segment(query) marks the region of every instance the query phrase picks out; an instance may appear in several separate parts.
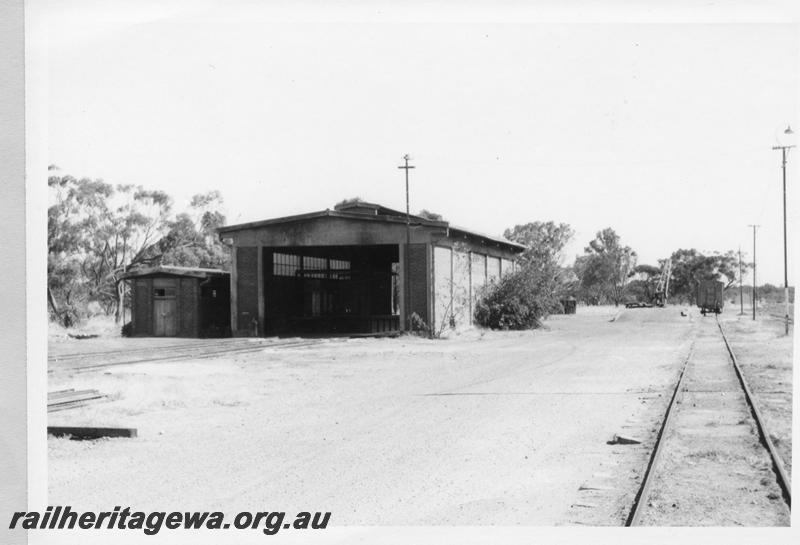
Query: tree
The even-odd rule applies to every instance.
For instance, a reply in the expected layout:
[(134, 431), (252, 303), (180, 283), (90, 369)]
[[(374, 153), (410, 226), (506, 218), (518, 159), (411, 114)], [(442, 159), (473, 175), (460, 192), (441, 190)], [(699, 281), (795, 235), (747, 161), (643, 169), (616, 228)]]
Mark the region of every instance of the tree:
[(576, 273), (575, 264), (561, 267), (561, 271), (560, 275), (561, 283), (559, 294), (560, 299), (571, 297), (575, 299), (580, 299), (580, 279)]
[(62, 324), (69, 326), (84, 312), (89, 302), (99, 303), (108, 315), (114, 311), (117, 321), (121, 321), (127, 289), (122, 275), (133, 268), (163, 263), (184, 266), (226, 268), (229, 257), (226, 249), (217, 236), (216, 229), (225, 223), (221, 194), (217, 191), (194, 195), (186, 212), (173, 216), (171, 197), (162, 191), (149, 190), (137, 185), (111, 185), (99, 179), (78, 178), (61, 174), (57, 166), (49, 168), (48, 188), (50, 201), (48, 209), (48, 303), (53, 314)]
[(612, 300), (616, 306), (623, 300), (626, 286), (636, 265), (637, 255), (629, 246), (623, 246), (619, 237), (613, 229), (607, 228), (596, 234), (584, 251), (584, 255), (576, 259), (575, 270), (579, 277), (584, 298), (588, 302), (596, 304), (603, 300)]
[(607, 289), (608, 279), (612, 273), (608, 270), (607, 263), (601, 256), (590, 254), (576, 257), (573, 269), (578, 279), (578, 298), (591, 305), (597, 305), (607, 300)]
[(357, 196), (356, 197), (350, 198), (346, 198), (341, 201), (337, 202), (334, 208), (338, 208), (338, 207), (350, 204), (365, 202), (362, 198), (361, 198)]
[(662, 269), (651, 265), (643, 264), (635, 266), (633, 271), (635, 276), (630, 280), (626, 288), (626, 295), (638, 301), (651, 302), (655, 301), (656, 292)]
[(168, 232), (158, 244), (156, 253), (161, 253), (161, 264), (172, 265), (227, 269), (229, 265), (229, 253), (218, 237), (216, 229), (225, 225), (226, 218), (221, 209), (223, 201), (221, 194), (217, 191), (192, 196), (188, 212), (181, 213), (170, 223)]
[(481, 326), (497, 329), (524, 329), (538, 327), (542, 318), (560, 308), (560, 299), (568, 289), (573, 278), (572, 271), (561, 266), (563, 250), (573, 235), (573, 230), (568, 224), (536, 221), (506, 229), (504, 235), (505, 239), (524, 245), (525, 249), (518, 259), (518, 267), (515, 272), (506, 274), (498, 281), (487, 286), (485, 292), (476, 304), (475, 319)]
[(544, 222), (536, 221), (525, 224), (517, 225), (510, 229), (506, 229), (503, 235), (505, 239), (522, 244), (526, 248), (519, 258), (518, 262), (522, 269), (529, 269), (531, 273), (523, 276), (529, 280), (538, 282), (542, 290), (539, 296), (545, 296), (547, 312), (552, 312), (560, 305), (559, 299), (569, 291), (570, 278), (565, 268), (561, 266), (563, 250), (574, 235), (573, 229), (567, 223)]
[(50, 164), (48, 180), (49, 203), (48, 208), (48, 256), (47, 281), (48, 303), (53, 314), (63, 325), (70, 326), (79, 317), (79, 310), (90, 300), (96, 299), (103, 283), (103, 276), (98, 256), (91, 251), (91, 235), (98, 229), (98, 219), (105, 207), (105, 200), (113, 191), (112, 187), (101, 180), (81, 179), (61, 174), (57, 166)]
[(119, 185), (114, 188), (105, 201), (105, 206), (97, 220), (97, 227), (92, 236), (91, 251), (100, 258), (106, 281), (105, 296), (114, 300), (115, 320), (119, 323), (122, 319), (126, 287), (122, 275), (137, 266), (154, 264), (159, 261), (162, 255), (158, 250), (160, 241), (168, 232), (172, 201), (171, 197), (162, 191), (145, 189), (141, 186), (127, 185)]
[(670, 288), (670, 295), (682, 302), (694, 303), (696, 290), (700, 282), (707, 280), (722, 280), (726, 283), (725, 290), (738, 280), (739, 267), (737, 254), (733, 251), (722, 253), (713, 253), (707, 256), (695, 249), (680, 249), (672, 253), (670, 258), (672, 262), (672, 268)]
[(536, 221), (527, 224), (517, 225), (511, 229), (506, 229), (503, 236), (508, 240), (524, 245), (526, 249), (521, 257), (522, 261), (541, 264), (550, 263), (560, 263), (562, 251), (574, 235), (574, 231), (568, 224), (562, 223), (557, 224), (552, 221), (544, 222)]
[(428, 220), (437, 221), (445, 221), (444, 217), (440, 214), (433, 212), (427, 210), (427, 209), (423, 209), (416, 215)]

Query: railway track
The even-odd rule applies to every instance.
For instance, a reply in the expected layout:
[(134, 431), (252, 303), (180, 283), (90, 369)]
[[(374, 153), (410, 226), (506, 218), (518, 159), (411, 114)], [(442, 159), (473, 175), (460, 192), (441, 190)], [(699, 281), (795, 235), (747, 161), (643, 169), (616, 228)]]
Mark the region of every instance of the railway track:
[[(49, 355), (47, 361), (54, 362), (63, 362), (73, 360), (78, 360), (90, 357), (113, 357), (122, 353), (128, 354), (149, 353), (156, 351), (165, 351), (186, 349), (189, 345), (187, 342), (177, 344), (160, 346), (149, 346), (136, 348), (116, 349), (112, 350), (94, 351)], [(231, 344), (242, 344), (248, 342), (253, 342), (249, 339), (203, 339), (191, 343), (192, 347), (198, 348), (206, 346), (219, 346), (224, 343)]]
[[(770, 317), (780, 320), (784, 320), (785, 318), (785, 314), (767, 313)], [(789, 315), (789, 323), (792, 324), (794, 323), (794, 319), (792, 315)]]
[[(691, 501), (698, 498), (683, 491), (682, 486), (693, 487), (692, 476), (708, 478), (709, 497), (724, 497), (730, 504), (717, 512), (738, 525), (735, 503), (745, 504), (745, 496), (749, 503), (743, 511), (763, 510), (776, 520), (785, 521), (791, 508), (791, 483), (783, 463), (771, 439), (758, 404), (743, 374), (721, 323), (717, 319), (715, 325), (718, 334), (715, 342), (708, 323), (700, 324), (707, 334), (698, 348), (693, 341), (682, 368), (659, 430), (640, 486), (625, 522), (626, 526), (653, 524), (685, 524), (686, 519), (675, 521), (671, 517), (688, 516), (677, 513), (679, 498)], [(694, 445), (703, 441), (719, 441), (719, 455), (714, 449), (704, 450)], [(708, 468), (715, 463), (726, 465), (713, 468), (721, 477), (717, 483), (713, 474), (703, 473), (699, 468)], [(763, 523), (751, 511), (742, 517), (750, 517), (748, 525)], [(675, 509), (658, 512), (659, 503), (666, 500)], [(670, 451), (681, 452), (666, 463), (665, 458), (670, 456)], [(735, 454), (742, 450), (748, 454), (740, 461)], [(723, 347), (728, 366), (721, 362)], [(651, 501), (657, 488), (659, 493), (658, 501)], [(757, 438), (753, 437), (752, 428), (756, 430)], [(776, 505), (781, 499), (785, 507)], [(738, 384), (738, 391), (734, 391), (734, 384)]]
[(67, 371), (80, 372), (121, 365), (156, 362), (206, 359), (221, 356), (256, 352), (271, 348), (292, 349), (323, 343), (324, 339), (258, 339), (217, 339), (213, 341), (203, 341), (164, 346), (117, 350), (56, 355), (48, 357), (48, 373), (59, 371)]

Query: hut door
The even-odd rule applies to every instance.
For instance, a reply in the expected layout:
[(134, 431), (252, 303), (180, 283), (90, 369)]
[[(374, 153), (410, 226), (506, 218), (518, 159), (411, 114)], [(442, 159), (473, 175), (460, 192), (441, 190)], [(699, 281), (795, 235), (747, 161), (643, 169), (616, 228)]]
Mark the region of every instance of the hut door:
[(154, 319), (154, 336), (174, 336), (177, 330), (175, 321), (176, 315), (176, 301), (173, 297), (172, 299), (156, 299), (154, 302), (154, 310), (155, 314)]
[(173, 282), (157, 282), (158, 278), (154, 283), (153, 298), (153, 308), (154, 314), (153, 318), (154, 330), (153, 334), (156, 336), (175, 336), (177, 333), (177, 311), (176, 289)]

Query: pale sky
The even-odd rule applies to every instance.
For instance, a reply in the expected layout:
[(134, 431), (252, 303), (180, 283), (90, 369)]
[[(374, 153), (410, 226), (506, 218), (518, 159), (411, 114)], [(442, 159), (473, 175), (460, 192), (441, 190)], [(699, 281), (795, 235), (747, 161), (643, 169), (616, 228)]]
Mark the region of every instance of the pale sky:
[[(340, 199), (356, 196), (402, 210), (405, 202), (403, 171), (396, 169), (405, 153), (412, 155), (411, 208), (440, 212), (453, 224), (496, 235), (515, 224), (544, 219), (570, 223), (577, 233), (566, 259), (571, 262), (597, 230), (612, 226), (640, 256), (639, 262), (652, 264), (679, 248), (752, 251), (752, 223), (762, 224), (758, 237), (759, 282), (783, 283), (780, 152), (770, 150), (787, 124), (798, 127), (798, 26), (785, 24), (633, 23), (563, 23), (516, 16), (515, 8), (471, 1), (470, 16), (431, 15), (414, 2), (403, 12), (382, 1), (363, 11), (364, 2), (340, 2), (341, 10), (315, 10), (316, 2), (285, 4), (242, 2), (148, 3), (66, 2), (49, 7), (49, 161), (70, 174), (163, 189), (183, 203), (193, 194), (219, 188), (223, 193), (229, 224), (330, 208)], [(798, 207), (800, 152), (789, 158), (790, 250), (800, 242)], [(629, 20), (611, 9), (593, 20)], [(641, 20), (660, 21), (653, 13)]]

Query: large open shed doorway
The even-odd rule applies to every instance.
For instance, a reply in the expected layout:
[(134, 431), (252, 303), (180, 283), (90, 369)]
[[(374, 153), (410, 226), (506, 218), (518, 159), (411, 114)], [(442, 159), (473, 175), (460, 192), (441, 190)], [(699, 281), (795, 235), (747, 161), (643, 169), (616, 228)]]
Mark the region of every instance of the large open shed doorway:
[(399, 279), (398, 272), (399, 252), (398, 245), (263, 247), (263, 269), (265, 333), (269, 335), (303, 334), (322, 335), (328, 334), (381, 333), (399, 330)]

